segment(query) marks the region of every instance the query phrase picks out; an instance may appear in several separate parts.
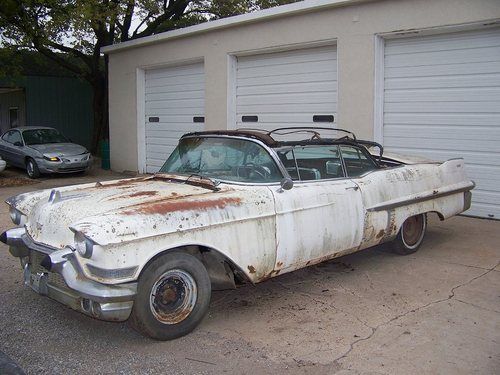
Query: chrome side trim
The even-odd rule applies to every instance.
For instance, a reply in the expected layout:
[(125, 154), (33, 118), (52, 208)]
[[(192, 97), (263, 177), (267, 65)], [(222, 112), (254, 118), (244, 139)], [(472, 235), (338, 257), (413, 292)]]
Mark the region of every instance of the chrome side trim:
[(422, 202), (434, 199), (456, 194), (471, 191), (475, 186), (475, 182), (471, 181), (472, 185), (467, 186), (460, 188), (436, 193), (404, 200), (399, 201), (387, 204), (367, 208), (367, 212), (374, 212), (378, 211), (389, 210), (403, 206)]

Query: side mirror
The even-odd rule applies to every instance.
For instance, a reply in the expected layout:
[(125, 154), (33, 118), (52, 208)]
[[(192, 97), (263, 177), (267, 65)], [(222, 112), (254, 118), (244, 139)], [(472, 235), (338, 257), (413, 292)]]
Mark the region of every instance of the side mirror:
[(292, 188), (294, 184), (292, 179), (288, 177), (286, 177), (282, 179), (280, 185), (282, 190), (288, 190), (292, 189)]
[(21, 147), (23, 147), (23, 143), (19, 141), (15, 141), (17, 142), (14, 142), (14, 146)]

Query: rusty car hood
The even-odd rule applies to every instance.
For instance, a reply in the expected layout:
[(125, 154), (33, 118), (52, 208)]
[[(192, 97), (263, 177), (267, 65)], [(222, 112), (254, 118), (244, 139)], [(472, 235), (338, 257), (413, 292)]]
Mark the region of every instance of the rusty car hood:
[[(230, 187), (224, 185), (217, 191), (206, 186), (202, 183), (198, 186), (189, 185), (179, 180), (164, 178), (147, 177), (75, 186), (47, 191), (24, 194), (13, 199), (8, 203), (25, 212), (29, 212), (26, 228), (33, 239), (37, 242), (60, 248), (73, 244), (74, 231), (79, 231), (90, 237), (100, 234), (97, 242), (106, 242), (106, 238), (127, 238), (126, 233), (138, 235), (138, 231), (144, 231), (148, 225), (155, 228), (160, 221), (165, 222), (174, 213), (197, 210), (199, 215), (209, 208), (222, 208), (229, 205), (236, 205), (240, 202)], [(28, 207), (34, 200), (38, 201), (32, 207)], [(172, 225), (178, 225), (174, 219)]]

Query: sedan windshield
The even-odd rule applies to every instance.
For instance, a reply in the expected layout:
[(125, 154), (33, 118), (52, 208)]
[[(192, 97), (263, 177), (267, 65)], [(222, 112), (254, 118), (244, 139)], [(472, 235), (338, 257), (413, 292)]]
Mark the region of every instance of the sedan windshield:
[(23, 135), (26, 146), (27, 145), (47, 144), (52, 143), (64, 143), (69, 141), (59, 132), (55, 129), (36, 129), (32, 130), (27, 130), (23, 131)]
[(160, 172), (188, 175), (195, 175), (229, 181), (255, 183), (278, 182), (283, 178), (275, 162), (264, 148), (252, 141), (239, 139), (208, 137), (193, 138), (182, 139), (177, 147), (160, 170)]

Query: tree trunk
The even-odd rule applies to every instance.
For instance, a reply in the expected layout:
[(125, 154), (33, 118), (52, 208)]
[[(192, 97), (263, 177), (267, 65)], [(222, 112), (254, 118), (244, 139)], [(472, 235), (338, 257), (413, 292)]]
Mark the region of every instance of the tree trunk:
[(99, 72), (92, 83), (93, 95), (94, 129), (93, 127), (91, 149), (92, 154), (99, 155), (100, 151), (98, 148), (101, 140), (109, 138), (108, 109), (108, 95), (107, 78), (105, 72)]

